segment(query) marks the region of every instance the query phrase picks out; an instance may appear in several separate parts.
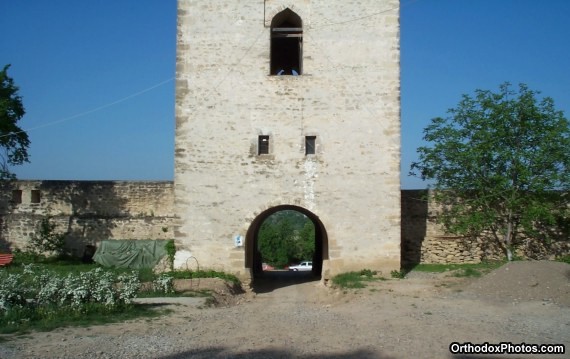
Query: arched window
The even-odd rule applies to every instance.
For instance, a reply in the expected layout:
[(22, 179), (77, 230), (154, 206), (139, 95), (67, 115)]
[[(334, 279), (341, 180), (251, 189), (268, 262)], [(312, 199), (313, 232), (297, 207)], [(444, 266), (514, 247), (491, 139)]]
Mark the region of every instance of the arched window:
[(302, 19), (295, 13), (287, 8), (274, 16), (271, 24), (270, 75), (302, 75)]

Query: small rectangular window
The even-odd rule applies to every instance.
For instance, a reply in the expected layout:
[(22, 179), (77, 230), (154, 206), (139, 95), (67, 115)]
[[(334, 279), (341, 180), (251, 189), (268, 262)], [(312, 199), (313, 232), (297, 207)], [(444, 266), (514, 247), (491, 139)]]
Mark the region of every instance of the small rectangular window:
[(21, 204), (22, 202), (22, 190), (13, 190), (12, 193), (12, 202), (16, 204)]
[(307, 155), (311, 155), (316, 153), (316, 136), (306, 136), (305, 139), (305, 154)]
[(32, 190), (31, 193), (31, 203), (40, 203), (41, 198), (40, 197), (40, 190)]
[(260, 135), (258, 138), (258, 155), (267, 154), (269, 154), (269, 136), (264, 135)]

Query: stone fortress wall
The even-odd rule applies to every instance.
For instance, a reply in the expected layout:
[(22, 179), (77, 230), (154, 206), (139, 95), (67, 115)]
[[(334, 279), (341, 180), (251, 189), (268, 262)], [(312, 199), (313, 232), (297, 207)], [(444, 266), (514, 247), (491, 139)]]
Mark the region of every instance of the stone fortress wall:
[[(478, 263), (484, 260), (499, 260), (505, 257), (503, 250), (491, 239), (482, 237), (474, 238), (468, 238), (444, 232), (441, 226), (435, 223), (439, 209), (430, 198), (432, 198), (428, 190), (402, 190), (402, 235), (401, 250), (403, 267), (419, 263)], [(522, 240), (514, 252), (517, 257), (531, 259), (553, 259), (556, 255), (570, 254), (570, 241), (562, 239), (562, 240), (543, 243)]]
[[(0, 252), (24, 248), (42, 218), (49, 215), (58, 226), (57, 231), (68, 232), (67, 247), (72, 253), (78, 256), (82, 255), (86, 245), (96, 245), (103, 239), (173, 239), (177, 218), (174, 208), (174, 186), (172, 182), (118, 181), (41, 181), (17, 181), (4, 185), (0, 193)], [(427, 190), (402, 190), (402, 229), (401, 260), (403, 265), (418, 263), (475, 263), (484, 258), (492, 258), (498, 254), (481, 247), (481, 242), (466, 240), (460, 237), (447, 235), (432, 221), (434, 214), (433, 206), (427, 202)], [(568, 253), (570, 249), (567, 242), (559, 250)]]
[(69, 250), (73, 255), (81, 256), (86, 245), (96, 245), (103, 239), (172, 239), (174, 235), (175, 215), (173, 207), (173, 182), (82, 181), (16, 181), (4, 185), (0, 194), (0, 250), (5, 249), (24, 248), (42, 218), (50, 216), (53, 222), (57, 224), (56, 231), (68, 233), (66, 243)]

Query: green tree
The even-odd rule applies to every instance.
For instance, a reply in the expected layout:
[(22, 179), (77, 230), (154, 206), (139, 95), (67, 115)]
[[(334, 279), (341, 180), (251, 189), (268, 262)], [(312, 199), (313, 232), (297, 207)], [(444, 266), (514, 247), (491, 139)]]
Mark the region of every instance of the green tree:
[(25, 112), (21, 98), (18, 94), (18, 88), (14, 83), (13, 79), (8, 76), (7, 71), (11, 65), (6, 65), (0, 72), (0, 147), (2, 150), (0, 153), (0, 180), (14, 179), (15, 175), (11, 172), (9, 167), (15, 165), (20, 165), (25, 162), (29, 162), (27, 150), (30, 143), (27, 133), (17, 126), (17, 122), (24, 116)]
[(302, 213), (292, 210), (284, 210), (275, 213), (268, 217), (261, 225), (258, 235), (258, 248), (264, 261), (272, 266), (282, 267), (289, 264), (303, 260), (312, 259), (315, 247), (315, 231), (313, 223)]
[(477, 236), (488, 232), (502, 246), (508, 259), (512, 260), (512, 249), (518, 238), (525, 237), (529, 240), (550, 240), (552, 233), (540, 229), (548, 228), (568, 222), (570, 170), (570, 125), (562, 112), (555, 109), (553, 100), (548, 97), (537, 99), (538, 93), (521, 84), (516, 92), (509, 83), (503, 83), (497, 93), (485, 90), (477, 90), (474, 97), (464, 95), (456, 108), (450, 109), (448, 118), (435, 118), (424, 130), (424, 140), (430, 144), (418, 148), (419, 160), (411, 165), (411, 174), (433, 182), (434, 198), (443, 207), (438, 219), (450, 233)]
[(306, 220), (304, 225), (300, 232), (296, 245), (297, 257), (298, 261), (306, 260), (310, 260), (313, 258), (315, 250), (315, 226), (310, 220)]
[(53, 222), (53, 219), (50, 215), (42, 219), (37, 225), (36, 231), (30, 238), (28, 248), (31, 252), (37, 255), (50, 255), (61, 256), (64, 254), (64, 250), (66, 233), (56, 231), (57, 224)]
[(287, 233), (283, 232), (281, 228), (274, 223), (266, 220), (262, 225), (259, 231), (258, 238), (258, 247), (264, 261), (273, 266), (282, 267), (288, 264), (288, 250), (286, 240)]

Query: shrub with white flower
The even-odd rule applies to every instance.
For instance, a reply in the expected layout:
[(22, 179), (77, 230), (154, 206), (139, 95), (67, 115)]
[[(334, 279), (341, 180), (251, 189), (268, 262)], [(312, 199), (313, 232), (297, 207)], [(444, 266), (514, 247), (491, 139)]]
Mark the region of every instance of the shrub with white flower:
[(136, 272), (134, 271), (129, 274), (123, 274), (118, 277), (118, 281), (120, 282), (119, 301), (125, 304), (130, 304), (134, 298), (136, 298), (141, 286), (141, 283)]
[(102, 304), (108, 307), (125, 304), (130, 304), (137, 294), (141, 284), (136, 272), (117, 276), (110, 272), (99, 268), (86, 272), (70, 274), (62, 276), (54, 272), (39, 268), (26, 266), (23, 274), (12, 274), (0, 273), (0, 311), (7, 311), (15, 307), (33, 306), (37, 308), (43, 308), (55, 305), (61, 307), (69, 307), (75, 310), (80, 310), (84, 305), (92, 303)]
[(174, 293), (174, 280), (172, 276), (167, 273), (163, 273), (158, 277), (154, 280), (152, 284), (155, 291), (165, 293), (165, 294)]
[(35, 303), (38, 305), (44, 305), (61, 304), (61, 294), (65, 289), (65, 282), (63, 278), (56, 276), (44, 271), (45, 272), (40, 273), (34, 278), (33, 282), (36, 288)]
[(121, 281), (121, 278), (116, 278), (111, 272), (105, 271), (101, 268), (96, 268), (90, 272), (89, 285), (93, 302), (102, 303), (108, 306), (114, 305), (119, 298), (120, 300), (120, 294), (117, 289), (116, 281)]
[(26, 306), (26, 291), (21, 284), (22, 282), (22, 276), (19, 274), (8, 274), (0, 272), (0, 313), (5, 312), (13, 308), (20, 308)]

